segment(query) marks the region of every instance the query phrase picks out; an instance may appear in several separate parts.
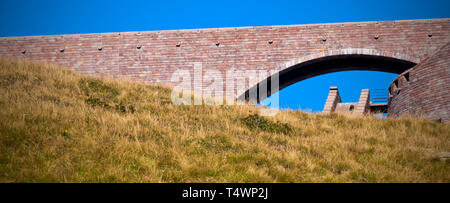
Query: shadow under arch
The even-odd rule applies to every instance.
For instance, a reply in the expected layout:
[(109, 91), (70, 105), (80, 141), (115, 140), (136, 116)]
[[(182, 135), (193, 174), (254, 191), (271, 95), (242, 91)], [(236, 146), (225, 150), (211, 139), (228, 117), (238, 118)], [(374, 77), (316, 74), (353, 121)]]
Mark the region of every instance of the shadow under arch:
[[(293, 65), (278, 72), (279, 80), (279, 87), (278, 91), (288, 86), (300, 81), (316, 76), (335, 72), (353, 70), (360, 70), (379, 71), (399, 74), (411, 68), (417, 64), (410, 61), (385, 56), (358, 54), (343, 54), (339, 55), (326, 56), (310, 60)], [(249, 101), (258, 103), (277, 92), (272, 92), (272, 75), (253, 86), (238, 97), (238, 100), (243, 101)], [(267, 94), (260, 95), (259, 89), (260, 85), (266, 85), (267, 89)], [(252, 91), (252, 97), (249, 96)]]

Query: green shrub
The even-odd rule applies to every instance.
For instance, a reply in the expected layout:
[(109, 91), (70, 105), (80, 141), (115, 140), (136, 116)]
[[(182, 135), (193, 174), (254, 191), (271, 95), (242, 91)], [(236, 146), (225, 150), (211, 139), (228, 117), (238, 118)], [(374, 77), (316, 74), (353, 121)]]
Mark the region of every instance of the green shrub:
[(103, 97), (114, 98), (118, 96), (120, 92), (117, 88), (108, 85), (103, 83), (101, 80), (97, 79), (84, 78), (79, 81), (80, 90), (81, 89), (87, 96), (94, 95), (102, 95)]
[(278, 122), (274, 122), (266, 119), (256, 114), (254, 114), (246, 117), (242, 119), (242, 121), (249, 129), (254, 130), (259, 130), (269, 132), (287, 134), (291, 132), (292, 128), (287, 124), (282, 123)]

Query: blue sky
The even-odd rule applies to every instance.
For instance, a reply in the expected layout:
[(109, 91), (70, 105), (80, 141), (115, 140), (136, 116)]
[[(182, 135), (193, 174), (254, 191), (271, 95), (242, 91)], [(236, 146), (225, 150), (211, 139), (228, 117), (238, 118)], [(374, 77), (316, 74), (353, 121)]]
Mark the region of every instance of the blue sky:
[[(344, 0), (336, 1), (302, 1), (276, 0), (272, 1), (258, 0), (239, 1), (235, 0), (217, 1), (208, 0), (172, 1), (168, 0), (154, 1), (149, 0), (145, 1), (83, 0), (64, 1), (60, 0), (0, 0), (0, 36), (17, 36), (63, 34), (113, 32), (201, 28), (301, 24), (343, 22), (443, 18), (450, 18), (450, 0), (429, 0), (425, 1), (407, 0), (348, 1)], [(329, 86), (338, 86), (344, 102), (356, 101), (359, 97), (360, 90), (364, 88), (387, 88), (391, 81), (395, 78), (395, 74), (364, 71), (347, 71), (318, 76), (292, 85), (280, 91), (280, 108), (307, 109), (314, 111), (322, 110), (328, 91)]]

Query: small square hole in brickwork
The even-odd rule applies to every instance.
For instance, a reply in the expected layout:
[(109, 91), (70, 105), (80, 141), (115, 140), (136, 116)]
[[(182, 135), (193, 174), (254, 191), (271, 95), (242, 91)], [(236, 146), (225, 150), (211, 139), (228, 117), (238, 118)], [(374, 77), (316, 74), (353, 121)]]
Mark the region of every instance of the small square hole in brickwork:
[(404, 76), (407, 82), (408, 80), (408, 83), (410, 79), (409, 75), (409, 72), (407, 73), (405, 73)]
[(220, 46), (220, 42), (218, 42), (215, 44), (218, 48)]
[(24, 50), (20, 53), (25, 54), (26, 52), (26, 50)]
[(61, 53), (65, 51), (65, 48), (63, 48), (61, 49), (60, 50)]

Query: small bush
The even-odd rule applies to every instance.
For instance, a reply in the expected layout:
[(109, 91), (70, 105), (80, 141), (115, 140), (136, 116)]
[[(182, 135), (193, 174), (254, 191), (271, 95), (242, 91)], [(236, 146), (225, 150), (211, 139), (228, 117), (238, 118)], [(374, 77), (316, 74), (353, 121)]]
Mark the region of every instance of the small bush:
[(119, 90), (115, 88), (105, 84), (100, 80), (98, 79), (91, 79), (89, 78), (87, 79), (84, 78), (80, 80), (79, 85), (81, 89), (87, 96), (94, 95), (101, 95), (105, 97), (112, 98), (114, 98), (118, 96), (120, 92), (119, 91)]
[(27, 76), (23, 74), (17, 73), (13, 75), (0, 75), (0, 86), (7, 86), (12, 85), (17, 82), (22, 82), (28, 80), (28, 76)]
[(107, 102), (104, 101), (99, 98), (93, 97), (88, 97), (90, 98), (86, 99), (86, 103), (93, 107), (99, 106), (100, 107), (107, 107), (109, 106)]
[(136, 110), (134, 106), (130, 104), (126, 104), (126, 102), (121, 101), (118, 97), (120, 93), (118, 89), (106, 84), (102, 81), (98, 79), (83, 78), (79, 82), (79, 87), (88, 98), (84, 101), (92, 107), (101, 107), (117, 111), (121, 113), (134, 113)]
[(249, 129), (254, 130), (259, 130), (269, 132), (287, 134), (291, 132), (292, 131), (291, 127), (287, 124), (282, 123), (278, 122), (274, 122), (266, 119), (256, 114), (254, 114), (246, 117), (242, 119), (242, 121)]
[(135, 107), (132, 105), (128, 105), (118, 104), (120, 105), (116, 105), (115, 108), (118, 111), (122, 113), (134, 113), (135, 111)]

